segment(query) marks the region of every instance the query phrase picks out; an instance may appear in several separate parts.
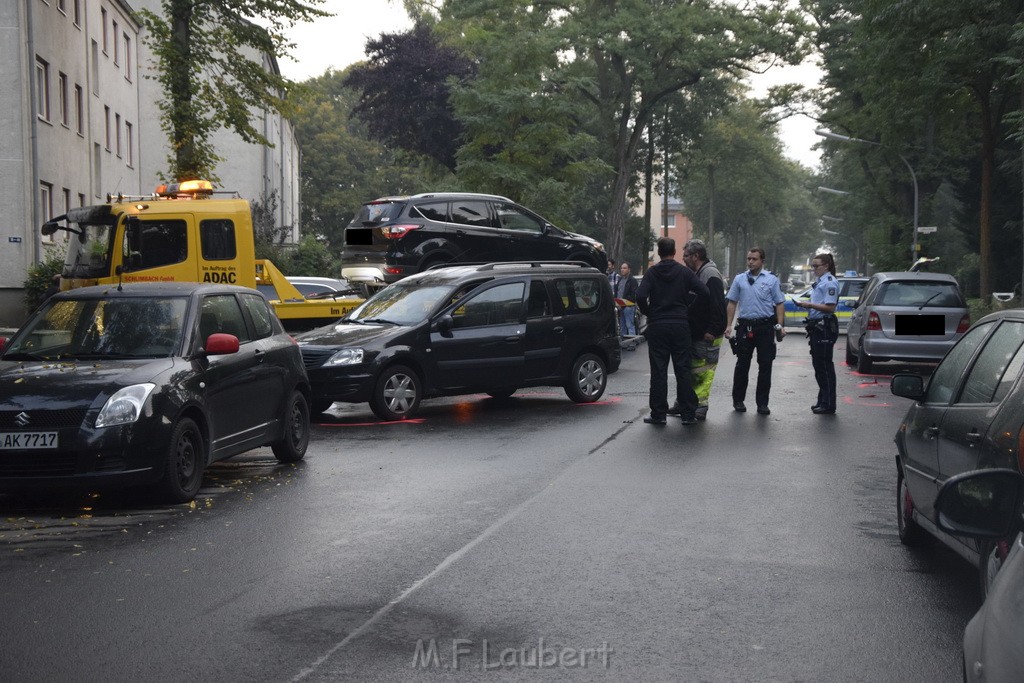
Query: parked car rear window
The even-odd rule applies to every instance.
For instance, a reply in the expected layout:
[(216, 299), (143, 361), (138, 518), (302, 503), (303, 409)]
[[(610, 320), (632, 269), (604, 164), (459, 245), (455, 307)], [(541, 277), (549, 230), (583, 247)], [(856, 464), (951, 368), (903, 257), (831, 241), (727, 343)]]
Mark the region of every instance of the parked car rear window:
[(889, 306), (946, 307), (959, 307), (964, 305), (958, 289), (954, 283), (942, 282), (896, 282), (888, 282), (884, 290), (880, 295), (878, 305)]
[(359, 213), (353, 221), (351, 225), (357, 227), (367, 225), (378, 224), (388, 222), (394, 220), (401, 214), (404, 204), (399, 202), (377, 202), (365, 204), (361, 207)]
[[(1000, 387), (1009, 365), (1017, 357), (1024, 341), (1024, 324), (1008, 322), (996, 329), (978, 357), (966, 380), (957, 404), (981, 404), (993, 402), (996, 391)], [(1011, 384), (1016, 375), (1008, 380)]]

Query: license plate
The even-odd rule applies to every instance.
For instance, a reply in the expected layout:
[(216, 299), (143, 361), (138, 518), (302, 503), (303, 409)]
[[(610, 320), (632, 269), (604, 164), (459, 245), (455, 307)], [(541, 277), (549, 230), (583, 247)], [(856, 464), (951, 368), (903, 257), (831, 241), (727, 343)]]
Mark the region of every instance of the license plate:
[(895, 315), (895, 334), (899, 336), (906, 335), (923, 336), (921, 335), (933, 336), (945, 334), (945, 315)]
[(54, 449), (58, 447), (58, 432), (8, 432), (4, 433), (0, 432), (0, 449), (20, 450), (37, 449)]

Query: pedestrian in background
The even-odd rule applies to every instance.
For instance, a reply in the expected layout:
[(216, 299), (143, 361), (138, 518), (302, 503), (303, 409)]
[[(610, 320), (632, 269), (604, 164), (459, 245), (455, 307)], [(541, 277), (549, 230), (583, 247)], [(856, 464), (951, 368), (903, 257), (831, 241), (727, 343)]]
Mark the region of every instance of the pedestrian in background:
[(668, 365), (671, 360), (676, 381), (676, 402), (680, 407), (679, 415), (685, 425), (696, 424), (697, 397), (689, 380), (691, 347), (691, 340), (688, 322), (688, 308), (695, 297), (708, 297), (707, 288), (691, 270), (675, 260), (676, 251), (675, 240), (663, 236), (657, 243), (657, 252), (661, 260), (646, 272), (638, 288), (636, 301), (641, 312), (647, 316), (646, 336), (651, 374), (649, 396), (650, 415), (643, 420), (649, 424), (664, 425), (669, 407), (667, 397), (668, 386), (667, 375)]
[[(684, 244), (682, 256), (684, 264), (691, 269), (708, 288), (709, 297), (699, 298), (689, 310), (692, 345), (691, 370), (691, 381), (698, 399), (697, 420), (706, 420), (709, 404), (709, 399), (726, 325), (726, 308), (724, 278), (714, 262), (709, 259), (706, 245), (700, 239), (693, 239)], [(670, 415), (680, 415), (678, 403), (669, 410)]]
[(613, 292), (615, 292), (620, 279), (620, 275), (616, 267), (616, 263), (614, 259), (608, 258), (606, 273)]
[(626, 262), (622, 262), (619, 269), (619, 281), (613, 291), (620, 309), (620, 333), (627, 336), (633, 336), (637, 335), (635, 324), (636, 297), (639, 283), (631, 273), (630, 265)]
[(811, 407), (814, 414), (834, 414), (836, 410), (836, 377), (833, 359), (833, 350), (838, 337), (838, 320), (834, 312), (839, 300), (839, 284), (835, 276), (836, 271), (834, 259), (831, 253), (819, 253), (812, 259), (811, 266), (817, 278), (813, 284), (809, 301), (795, 299), (797, 307), (809, 309), (806, 326), (811, 358), (818, 387), (817, 402)]
[[(765, 251), (759, 247), (751, 247), (746, 258), (748, 270), (734, 277), (727, 296), (727, 323), (724, 335), (731, 340), (737, 360), (734, 372), (732, 395), (735, 412), (746, 412), (745, 399), (753, 353), (757, 353), (758, 373), (755, 394), (758, 415), (769, 415), (772, 364), (776, 356), (776, 341), (781, 341), (786, 333), (784, 327), (784, 298), (778, 278), (764, 269)], [(733, 331), (733, 318), (736, 317), (736, 327)]]

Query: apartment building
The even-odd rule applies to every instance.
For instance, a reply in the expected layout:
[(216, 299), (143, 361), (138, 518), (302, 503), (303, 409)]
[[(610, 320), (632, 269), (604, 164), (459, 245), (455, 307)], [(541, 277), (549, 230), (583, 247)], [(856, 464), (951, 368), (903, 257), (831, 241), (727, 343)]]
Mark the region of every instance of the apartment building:
[[(0, 204), (6, 208), (0, 219), (0, 327), (18, 326), (25, 318), (23, 285), (27, 269), (53, 252), (63, 253), (64, 232), (44, 239), (38, 230), (44, 221), (64, 213), (68, 208), (105, 202), (107, 193), (150, 193), (167, 167), (168, 145), (160, 126), (158, 103), (162, 96), (158, 82), (144, 77), (153, 62), (144, 42), (143, 27), (132, 5), (122, 0), (3, 0), (0, 4)], [(274, 112), (260, 112), (260, 126), (273, 148), (245, 143), (232, 132), (221, 130), (213, 141), (219, 155), (226, 160), (217, 171), (223, 189), (235, 190), (248, 200), (276, 196), (278, 225), (290, 227), (291, 241), (299, 241), (299, 151), (289, 122)], [(160, 0), (135, 0), (137, 7), (161, 12)], [(277, 70), (276, 60), (269, 56), (253, 55), (268, 69)]]

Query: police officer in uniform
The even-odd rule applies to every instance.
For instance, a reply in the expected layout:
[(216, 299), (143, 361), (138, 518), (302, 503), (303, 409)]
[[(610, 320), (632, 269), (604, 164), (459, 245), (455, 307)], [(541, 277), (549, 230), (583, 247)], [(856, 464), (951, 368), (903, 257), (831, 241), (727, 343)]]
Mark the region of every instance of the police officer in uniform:
[[(758, 372), (755, 395), (758, 415), (769, 415), (772, 364), (776, 356), (776, 340), (781, 341), (786, 334), (784, 327), (784, 298), (778, 277), (764, 269), (765, 251), (759, 247), (751, 247), (746, 259), (749, 270), (734, 277), (727, 295), (727, 323), (724, 335), (729, 338), (737, 358), (734, 374), (732, 394), (735, 412), (746, 412), (745, 398), (751, 361), (756, 350), (757, 356)], [(733, 335), (733, 319), (738, 313), (737, 324)]]
[(817, 278), (813, 285), (809, 302), (798, 298), (795, 305), (809, 310), (806, 327), (812, 362), (819, 390), (816, 402), (811, 411), (816, 414), (834, 414), (836, 410), (836, 377), (833, 359), (833, 349), (838, 337), (838, 320), (834, 312), (839, 299), (839, 284), (835, 277), (836, 270), (833, 256), (829, 253), (823, 253), (815, 256), (812, 260), (811, 265)]

